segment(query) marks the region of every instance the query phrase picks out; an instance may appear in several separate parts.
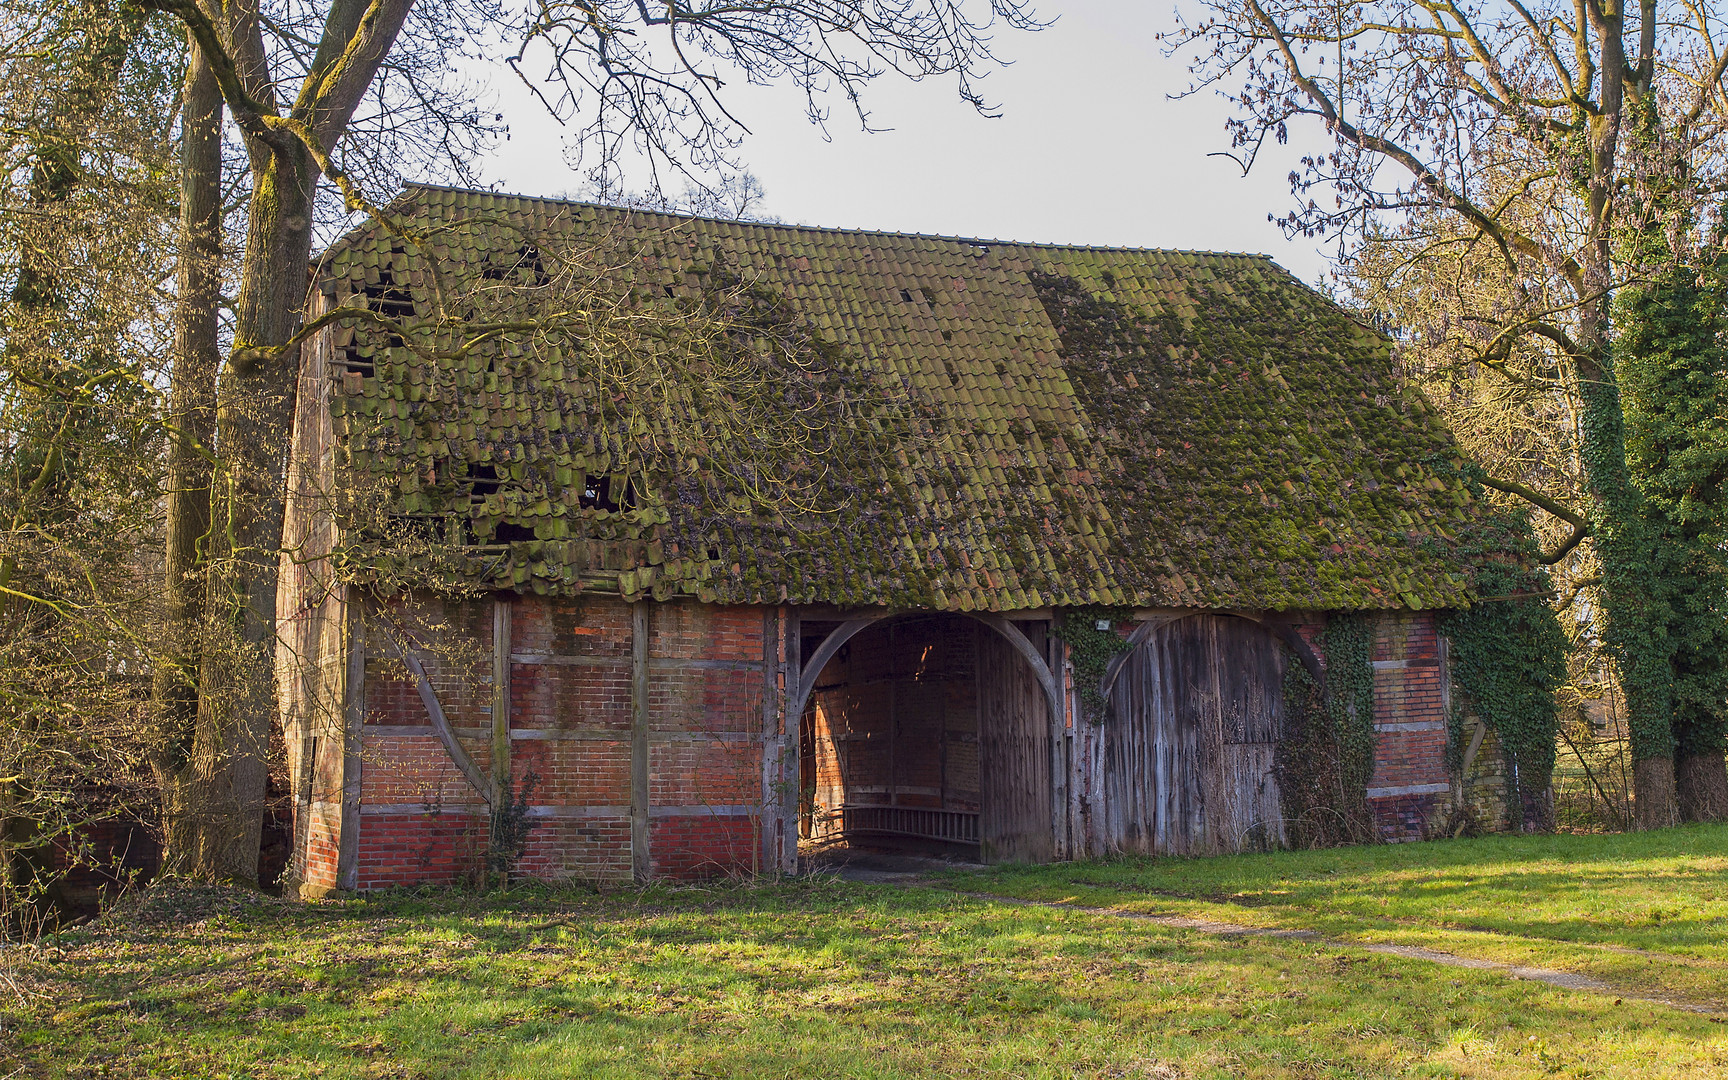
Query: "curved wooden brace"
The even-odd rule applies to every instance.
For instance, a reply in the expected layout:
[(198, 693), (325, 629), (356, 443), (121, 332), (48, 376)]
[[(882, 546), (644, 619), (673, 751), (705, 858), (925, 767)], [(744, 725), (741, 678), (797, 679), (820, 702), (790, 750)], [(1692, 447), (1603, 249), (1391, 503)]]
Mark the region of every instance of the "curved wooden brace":
[(1324, 683), (1324, 670), (1317, 655), (1291, 624), (1279, 616), (1232, 610), (1214, 611), (1199, 610), (1158, 616), (1139, 624), (1127, 639), (1129, 646), (1111, 660), (1100, 682), (1100, 695), (1108, 701), (1116, 680), (1130, 655), (1154, 630), (1189, 617), (1207, 614), (1224, 614), (1247, 619), (1259, 623), (1278, 636), (1297, 657), (1317, 682)]
[(788, 716), (801, 716), (823, 667), (846, 642), (863, 630), (881, 621), (911, 614), (959, 614), (981, 622), (1002, 636), (1030, 663), (1046, 695), (1052, 717), (1059, 718), (1063, 715), (1061, 689), (1047, 663), (1021, 631), (1002, 616), (989, 613), (963, 612), (889, 612), (848, 620), (828, 635), (803, 667), (803, 673), (794, 699), (789, 702)]
[(821, 670), (846, 642), (858, 633), (877, 622), (903, 613), (885, 613), (849, 620), (834, 630), (824, 639), (810, 659), (802, 667), (802, 675), (793, 700), (788, 703), (788, 717), (800, 717), (807, 702), (814, 689)]
[(1032, 666), (1035, 675), (1045, 691), (1053, 720), (1060, 720), (1063, 715), (1061, 690), (1046, 661), (1031, 644), (1022, 631), (1011, 622), (998, 614), (967, 612), (962, 613), (994, 630), (1008, 641)]
[(382, 635), (415, 677), (418, 692), (435, 733), (452, 761), (468, 782), (481, 796), (490, 808), (495, 806), (495, 791), (456, 738), (421, 662), (414, 650), (396, 639), (394, 635), (386, 632)]

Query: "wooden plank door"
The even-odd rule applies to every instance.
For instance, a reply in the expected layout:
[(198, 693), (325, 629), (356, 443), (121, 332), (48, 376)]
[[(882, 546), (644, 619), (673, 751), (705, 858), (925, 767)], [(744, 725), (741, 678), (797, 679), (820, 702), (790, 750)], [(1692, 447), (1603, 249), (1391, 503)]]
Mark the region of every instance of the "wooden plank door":
[(1285, 841), (1274, 765), (1277, 743), (1283, 729), (1282, 686), (1285, 658), (1281, 643), (1250, 619), (1198, 614), (1158, 627), (1130, 654), (1112, 692), (1112, 715), (1104, 735), (1106, 826), (1111, 846), (1142, 854), (1212, 854), (1281, 845)]
[(1047, 698), (1028, 662), (999, 634), (980, 625), (976, 630), (981, 818), (980, 822), (981, 854), (985, 862), (1049, 862), (1053, 857), (1050, 721)]

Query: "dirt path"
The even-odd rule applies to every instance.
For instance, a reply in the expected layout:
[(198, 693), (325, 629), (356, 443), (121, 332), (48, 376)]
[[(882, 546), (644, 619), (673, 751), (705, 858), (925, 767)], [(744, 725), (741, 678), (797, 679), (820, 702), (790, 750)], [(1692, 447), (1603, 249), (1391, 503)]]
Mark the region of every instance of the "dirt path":
[(1724, 1016), (1720, 1008), (1677, 1000), (1647, 997), (1579, 973), (1473, 958), (1416, 946), (1350, 942), (1325, 937), (1313, 931), (1250, 926), (1187, 916), (1138, 913), (1056, 901), (1040, 901), (984, 893), (948, 890), (959, 896), (992, 903), (1071, 911), (1217, 935), (1299, 940), (1334, 949), (1356, 950), (1456, 967), (1496, 972), (1515, 978), (1539, 982), (1568, 990), (1615, 994), (1624, 1000), (1657, 1005), (1710, 1016)]

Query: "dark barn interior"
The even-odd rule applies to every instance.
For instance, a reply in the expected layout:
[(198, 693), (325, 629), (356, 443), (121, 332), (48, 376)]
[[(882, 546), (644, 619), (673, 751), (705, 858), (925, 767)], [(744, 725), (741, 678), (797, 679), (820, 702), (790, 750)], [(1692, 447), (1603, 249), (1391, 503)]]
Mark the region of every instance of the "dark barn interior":
[[(1047, 699), (1027, 660), (994, 629), (963, 615), (929, 614), (886, 619), (855, 634), (823, 666), (801, 720), (801, 837), (808, 849), (827, 850), (842, 847), (985, 861), (1043, 861), (1051, 857), (1050, 720)], [(805, 657), (841, 624), (808, 622), (802, 627)], [(1018, 623), (1038, 653), (1047, 651), (1047, 623)]]

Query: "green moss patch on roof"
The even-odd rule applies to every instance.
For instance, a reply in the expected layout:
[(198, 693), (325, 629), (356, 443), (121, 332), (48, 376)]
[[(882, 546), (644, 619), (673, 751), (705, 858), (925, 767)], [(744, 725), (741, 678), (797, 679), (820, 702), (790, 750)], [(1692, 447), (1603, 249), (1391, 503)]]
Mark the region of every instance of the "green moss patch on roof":
[[(1456, 457), (1455, 445), (1429, 405), (1398, 387), (1384, 341), (1263, 257), (1026, 245), (714, 221), (416, 186), (393, 205), (420, 245), (365, 226), (323, 257), (323, 287), (337, 302), (387, 307), (424, 326), (406, 341), (359, 319), (337, 325), (332, 340), (348, 363), (332, 397), (344, 484), (430, 540), (418, 547), (392, 531), (352, 527), (343, 556), (355, 576), (560, 593), (614, 586), (629, 596), (999, 610), (1077, 604), (1308, 609), (1457, 606), (1468, 602), (1468, 582), (1451, 537), (1479, 512), (1457, 480), (1422, 464)], [(579, 290), (554, 268), (575, 262), (604, 268)]]

